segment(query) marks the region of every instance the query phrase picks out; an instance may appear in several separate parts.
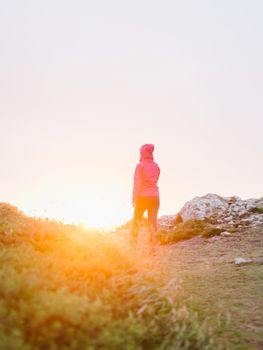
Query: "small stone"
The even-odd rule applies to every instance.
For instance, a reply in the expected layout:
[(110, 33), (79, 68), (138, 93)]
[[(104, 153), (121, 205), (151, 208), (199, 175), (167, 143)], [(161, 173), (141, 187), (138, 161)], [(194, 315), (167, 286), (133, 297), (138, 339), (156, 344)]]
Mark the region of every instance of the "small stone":
[(212, 243), (216, 241), (220, 240), (220, 237), (214, 236), (216, 237), (212, 237), (207, 240), (209, 243)]
[(227, 237), (231, 236), (231, 233), (227, 231), (223, 231), (225, 232), (221, 232), (220, 236)]
[(248, 259), (240, 257), (236, 257), (238, 258), (235, 258), (234, 262), (236, 265), (240, 265), (245, 264), (252, 263), (252, 259)]

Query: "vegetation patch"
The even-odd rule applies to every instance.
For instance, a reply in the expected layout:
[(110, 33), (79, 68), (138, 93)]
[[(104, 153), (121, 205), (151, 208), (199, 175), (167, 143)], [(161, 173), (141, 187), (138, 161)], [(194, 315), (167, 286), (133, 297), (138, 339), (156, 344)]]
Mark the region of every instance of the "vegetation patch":
[(197, 236), (206, 237), (206, 238), (216, 236), (226, 230), (223, 228), (219, 228), (215, 227), (205, 220), (190, 220), (184, 223), (180, 223), (171, 230), (167, 231), (168, 230), (162, 230), (158, 232), (158, 238), (161, 244), (167, 244), (176, 242), (189, 239)]
[(27, 218), (13, 208), (4, 207), (1, 215), (0, 249), (0, 349), (28, 350), (61, 349), (65, 350), (94, 349), (116, 350), (121, 349), (217, 349), (207, 325), (199, 319), (198, 314), (177, 300), (176, 288), (171, 290), (160, 277), (159, 271), (155, 271), (142, 264), (138, 266), (132, 253), (120, 249), (111, 235), (90, 234), (75, 227), (47, 221)]
[(263, 214), (263, 208), (261, 207), (255, 207), (251, 209), (250, 212), (257, 214)]

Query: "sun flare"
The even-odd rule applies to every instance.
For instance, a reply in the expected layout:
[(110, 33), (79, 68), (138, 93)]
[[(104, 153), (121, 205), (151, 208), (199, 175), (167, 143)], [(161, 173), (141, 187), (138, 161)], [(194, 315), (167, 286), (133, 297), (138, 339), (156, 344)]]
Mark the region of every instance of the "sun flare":
[(131, 215), (131, 211), (129, 208), (129, 203), (123, 204), (116, 195), (114, 196), (108, 191), (105, 195), (105, 191), (97, 191), (95, 189), (92, 191), (87, 191), (71, 193), (57, 193), (57, 197), (50, 200), (50, 196), (42, 197), (42, 201), (34, 204), (36, 209), (32, 209), (32, 206), (26, 205), (18, 206), (27, 214), (33, 216), (53, 219), (68, 224), (83, 225), (89, 228), (96, 229), (104, 229), (109, 230), (121, 225), (129, 220)]

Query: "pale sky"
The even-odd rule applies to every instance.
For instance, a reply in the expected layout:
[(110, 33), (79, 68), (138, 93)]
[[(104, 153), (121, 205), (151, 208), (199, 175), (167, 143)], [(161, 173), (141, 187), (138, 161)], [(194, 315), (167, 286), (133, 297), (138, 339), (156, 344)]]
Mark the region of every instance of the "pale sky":
[(74, 223), (82, 222), (92, 226), (106, 226), (124, 223), (132, 217), (131, 199), (133, 172), (139, 158), (139, 147), (145, 143), (155, 143), (155, 158), (161, 169), (159, 185), (161, 200), (160, 214), (174, 214), (191, 198), (208, 193), (215, 193), (225, 196), (237, 195), (243, 198), (263, 196), (263, 137), (263, 1), (250, 0), (134, 1), (123, 1), (7, 0), (0, 3), (0, 153), (1, 157), (0, 180), (0, 201), (12, 203), (27, 213), (46, 216)]

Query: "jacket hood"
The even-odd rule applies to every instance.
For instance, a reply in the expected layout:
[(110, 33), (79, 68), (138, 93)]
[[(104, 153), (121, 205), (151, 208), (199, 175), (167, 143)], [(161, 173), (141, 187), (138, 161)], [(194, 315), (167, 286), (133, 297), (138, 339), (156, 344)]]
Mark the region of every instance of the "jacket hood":
[(141, 145), (140, 152), (140, 161), (146, 159), (153, 159), (153, 157), (154, 145), (152, 144), (146, 144), (142, 146)]

